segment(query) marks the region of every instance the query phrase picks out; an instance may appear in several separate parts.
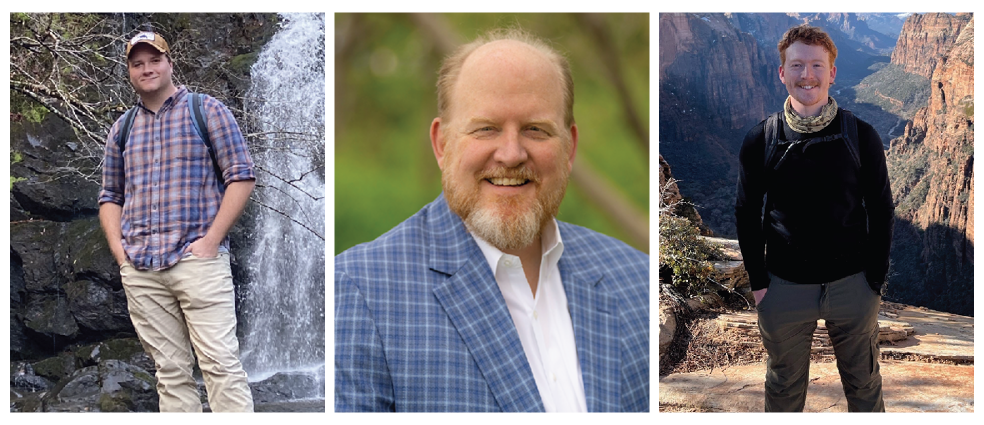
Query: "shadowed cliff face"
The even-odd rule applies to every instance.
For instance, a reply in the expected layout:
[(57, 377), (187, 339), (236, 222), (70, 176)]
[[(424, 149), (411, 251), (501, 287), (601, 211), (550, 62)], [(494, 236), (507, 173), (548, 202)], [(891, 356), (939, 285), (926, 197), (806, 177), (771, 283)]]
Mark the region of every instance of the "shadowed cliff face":
[[(948, 50), (935, 60), (936, 66), (932, 73), (929, 105), (917, 112), (901, 137), (892, 140), (888, 158), (898, 219), (893, 257), (893, 270), (897, 291), (891, 294), (905, 302), (963, 314), (973, 314), (973, 160), (974, 119), (973, 114), (973, 18), (963, 26), (946, 30), (959, 33)], [(902, 33), (909, 42), (904, 48), (900, 38), (898, 57), (915, 57), (904, 50), (909, 48), (924, 52), (937, 45), (938, 37)], [(912, 39), (923, 39), (931, 47), (910, 44)], [(906, 25), (911, 28), (910, 23), (928, 21), (914, 15)], [(936, 17), (936, 22), (948, 19)]]
[[(753, 35), (738, 30), (731, 24), (738, 19), (720, 14), (660, 14), (660, 152), (673, 166), (681, 190), (695, 201), (706, 224), (717, 232), (734, 233), (734, 186), (737, 174), (737, 155), (744, 133), (772, 111), (778, 109), (786, 94), (778, 77), (776, 53), (762, 47)], [(748, 27), (760, 29), (766, 27), (766, 23), (745, 22)]]

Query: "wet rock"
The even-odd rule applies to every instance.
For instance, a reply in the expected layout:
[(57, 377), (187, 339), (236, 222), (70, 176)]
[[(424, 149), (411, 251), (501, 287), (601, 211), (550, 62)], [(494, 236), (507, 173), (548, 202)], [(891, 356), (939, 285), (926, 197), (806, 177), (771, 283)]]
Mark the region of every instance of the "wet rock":
[[(21, 179), (12, 185), (11, 196), (19, 215), (40, 219), (58, 221), (67, 221), (77, 217), (97, 215), (98, 210), (97, 198), (99, 189), (97, 169), (98, 159), (81, 157), (68, 144), (77, 139), (72, 128), (54, 114), (50, 114), (39, 123), (23, 120), (11, 123), (10, 136), (12, 157), (11, 176)], [(84, 178), (88, 174), (93, 174), (97, 177)]]
[(66, 284), (64, 288), (69, 301), (68, 305), (74, 319), (80, 327), (95, 331), (108, 331), (113, 332), (130, 328), (131, 324), (127, 307), (125, 294), (122, 289), (115, 291), (101, 284), (87, 280), (83, 280)]
[(121, 333), (133, 334), (117, 265), (112, 258), (96, 216), (65, 223), (36, 220), (11, 224), (11, 315), (12, 355), (16, 358), (37, 358), (39, 353), (39, 346), (56, 352), (70, 344), (97, 340)]
[(43, 391), (48, 389), (53, 385), (50, 381), (36, 374), (31, 364), (26, 362), (13, 362), (11, 365), (11, 375), (10, 380), (11, 392), (22, 393)]
[(41, 295), (28, 304), (24, 315), (26, 327), (38, 333), (50, 336), (56, 345), (62, 345), (74, 338), (79, 329), (69, 310), (67, 301), (64, 297), (56, 295)]
[(278, 373), (267, 379), (250, 385), (253, 397), (255, 403), (269, 403), (316, 397), (324, 397), (323, 387), (324, 382), (314, 374), (302, 372), (284, 372)]
[(142, 368), (117, 360), (107, 360), (96, 366), (90, 366), (79, 370), (66, 378), (42, 398), (43, 410), (49, 412), (78, 412), (91, 411), (114, 412), (142, 412), (158, 410), (158, 397), (155, 387), (156, 381), (152, 375)]
[(57, 382), (73, 373), (77, 368), (75, 358), (69, 353), (63, 353), (57, 356), (45, 359), (31, 364), (34, 373), (54, 382)]
[(147, 371), (151, 372), (155, 372), (155, 366), (151, 357), (144, 350), (138, 338), (119, 338), (117, 339), (110, 339), (93, 345), (80, 348), (75, 353), (76, 358), (83, 364), (88, 365), (94, 365), (110, 360), (116, 360), (137, 366)]

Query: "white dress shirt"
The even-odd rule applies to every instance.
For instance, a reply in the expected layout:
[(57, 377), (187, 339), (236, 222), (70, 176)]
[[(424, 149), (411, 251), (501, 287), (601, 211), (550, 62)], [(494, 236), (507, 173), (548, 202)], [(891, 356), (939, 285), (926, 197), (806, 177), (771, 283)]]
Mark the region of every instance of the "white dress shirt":
[(538, 284), (535, 296), (532, 292), (519, 257), (504, 253), (473, 234), (472, 235), (484, 254), (494, 275), (516, 327), (546, 412), (586, 412), (586, 403), (580, 365), (578, 360), (572, 323), (565, 291), (562, 285), (558, 264), (564, 248), (555, 220), (551, 220), (541, 235), (542, 255)]

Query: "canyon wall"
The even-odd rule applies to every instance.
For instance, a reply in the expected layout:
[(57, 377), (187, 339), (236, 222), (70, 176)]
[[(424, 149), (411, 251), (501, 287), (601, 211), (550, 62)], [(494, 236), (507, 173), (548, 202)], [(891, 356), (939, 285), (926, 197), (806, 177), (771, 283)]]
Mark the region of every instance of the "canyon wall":
[[(893, 265), (897, 296), (913, 298), (932, 308), (963, 314), (973, 315), (973, 200), (974, 125), (973, 108), (974, 25), (972, 17), (957, 27), (926, 26), (927, 18), (912, 16), (906, 24), (907, 28), (922, 28), (930, 33), (919, 34), (902, 32), (907, 44), (900, 39), (897, 51), (900, 58), (911, 58), (917, 56), (910, 51), (927, 52), (938, 47), (941, 33), (951, 31), (959, 35), (948, 42), (950, 47), (932, 62), (936, 63), (931, 75), (931, 93), (928, 106), (918, 111), (899, 138), (893, 139), (887, 156), (896, 206), (897, 223), (893, 249)], [(948, 18), (930, 17), (929, 22), (945, 22)], [(922, 40), (929, 46), (913, 44), (911, 40)]]
[(931, 78), (935, 67), (943, 54), (951, 49), (959, 36), (960, 30), (973, 16), (969, 14), (926, 13), (910, 15), (905, 22), (891, 59), (892, 64), (899, 65), (907, 72), (920, 75), (926, 78)]

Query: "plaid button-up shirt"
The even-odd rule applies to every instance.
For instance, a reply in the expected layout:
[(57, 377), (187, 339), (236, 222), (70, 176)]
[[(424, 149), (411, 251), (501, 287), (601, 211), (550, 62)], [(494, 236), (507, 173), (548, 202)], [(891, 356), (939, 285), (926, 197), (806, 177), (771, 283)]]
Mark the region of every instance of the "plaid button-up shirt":
[[(122, 206), (122, 243), (128, 258), (135, 268), (142, 270), (162, 270), (177, 264), (190, 244), (206, 234), (218, 211), (225, 188), (218, 181), (206, 146), (195, 130), (188, 104), (188, 90), (183, 86), (164, 103), (156, 114), (148, 110), (139, 102), (136, 116), (122, 157), (116, 138), (123, 121), (122, 116), (111, 128), (106, 146), (99, 203), (111, 202)], [(225, 183), (255, 179), (253, 163), (240, 130), (231, 112), (219, 101), (209, 96), (203, 96), (203, 108), (207, 118), (208, 131)], [(228, 237), (222, 241), (220, 249), (228, 250)]]

